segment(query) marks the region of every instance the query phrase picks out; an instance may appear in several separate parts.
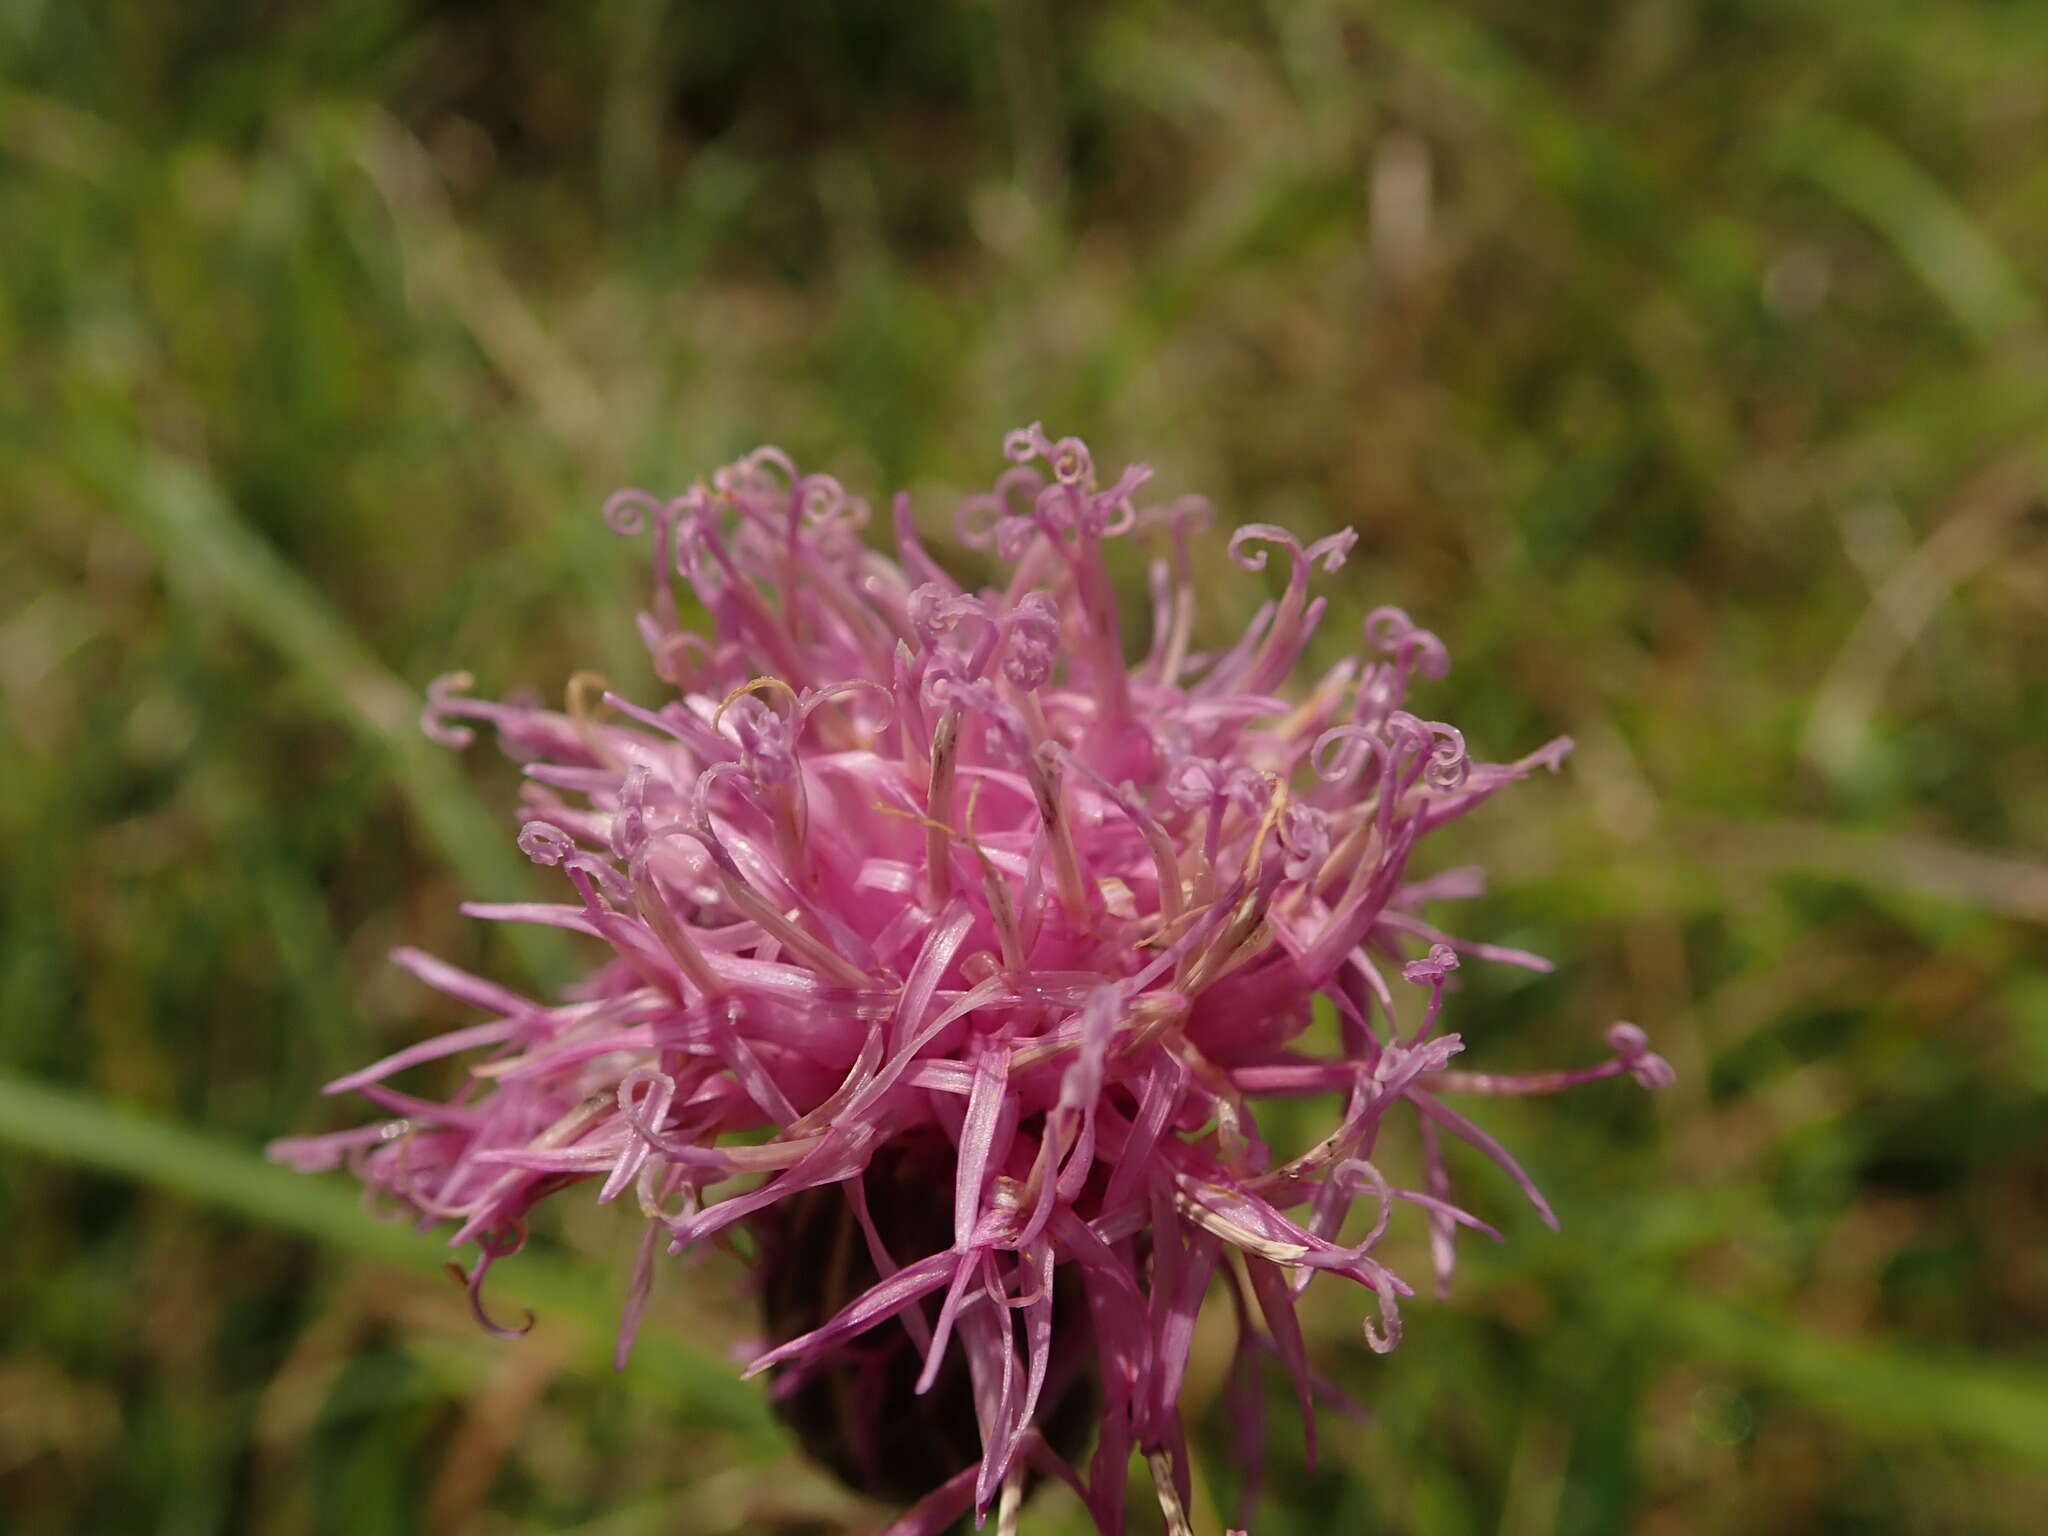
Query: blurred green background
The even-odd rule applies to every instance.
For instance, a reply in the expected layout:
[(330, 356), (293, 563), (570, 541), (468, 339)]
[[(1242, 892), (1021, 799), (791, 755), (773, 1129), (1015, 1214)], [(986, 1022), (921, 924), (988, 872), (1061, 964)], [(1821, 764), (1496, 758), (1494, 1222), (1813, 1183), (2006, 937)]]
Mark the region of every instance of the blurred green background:
[[(1370, 605), (1397, 602), (1447, 637), (1457, 669), (1420, 700), (1494, 758), (1575, 734), (1570, 771), (1498, 801), (1434, 857), (1487, 861), (1496, 890), (1452, 925), (1558, 956), (1551, 978), (1469, 972), (1455, 1022), (1494, 1067), (1589, 1060), (1613, 1017), (1641, 1020), (1682, 1076), (1654, 1101), (1625, 1084), (1481, 1111), (1545, 1183), (1566, 1224), (1550, 1235), (1482, 1163), (1455, 1167), (1469, 1203), (1509, 1229), (1384, 1359), (1357, 1341), (1358, 1296), (1316, 1293), (1314, 1351), (1376, 1420), (1326, 1423), (1324, 1463), (1307, 1473), (1279, 1389), (1259, 1532), (2034, 1532), (2048, 1527), (2048, 330), (2048, 6), (1863, 0), (1194, 4), (195, 4), (0, 2), (0, 1526), (17, 1533), (852, 1533), (879, 1516), (793, 1461), (723, 1351), (751, 1328), (722, 1260), (675, 1268), (631, 1372), (603, 1363), (633, 1220), (586, 1203), (498, 1278), (541, 1326), (509, 1347), (476, 1332), (431, 1243), (362, 1216), (351, 1188), (263, 1166), (265, 1138), (348, 1123), (319, 1082), (459, 1017), (382, 962), (400, 940), (515, 979), (562, 979), (577, 956), (465, 923), (455, 902), (536, 889), (509, 841), (513, 773), (484, 749), (455, 758), (413, 733), (419, 687), (449, 667), (552, 695), (581, 666), (651, 692), (630, 628), (644, 562), (595, 516), (619, 483), (670, 489), (769, 438), (872, 495), (907, 485), (931, 518), (994, 473), (1002, 430), (1038, 418), (1243, 519), (1362, 531), (1325, 636), (1332, 657)], [(1207, 1534), (1233, 1494), (1213, 1397), (1228, 1351), (1205, 1332), (1193, 1377)], [(1025, 1530), (1078, 1532), (1072, 1501), (1047, 1495)], [(1216, 588), (1219, 633), (1257, 600), (1252, 581)], [(1414, 1228), (1390, 1245), (1424, 1274)]]

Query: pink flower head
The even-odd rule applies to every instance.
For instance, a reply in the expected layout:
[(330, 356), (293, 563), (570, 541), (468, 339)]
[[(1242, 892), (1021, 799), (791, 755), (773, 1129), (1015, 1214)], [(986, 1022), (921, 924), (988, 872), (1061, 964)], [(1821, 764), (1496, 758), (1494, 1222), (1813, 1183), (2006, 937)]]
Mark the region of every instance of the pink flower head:
[[(1276, 526), (1240, 528), (1228, 551), (1246, 571), (1284, 564), (1285, 586), (1227, 650), (1195, 653), (1197, 502), (1142, 507), (1143, 465), (1103, 485), (1085, 444), (1031, 426), (1005, 440), (1009, 469), (959, 510), (959, 536), (1009, 566), (1004, 585), (968, 592), (918, 542), (906, 497), (893, 505), (893, 560), (861, 542), (866, 505), (765, 447), (670, 501), (626, 491), (606, 506), (611, 525), (652, 543), (652, 599), (639, 624), (668, 697), (654, 708), (573, 687), (566, 712), (476, 701), (459, 675), (429, 689), (426, 730), (458, 746), (485, 720), (529, 777), (520, 847), (566, 884), (561, 904), (472, 905), (474, 916), (559, 926), (600, 939), (610, 955), (562, 1000), (546, 1005), (407, 949), (396, 961), (487, 1017), (329, 1085), (362, 1094), (391, 1118), (353, 1133), (277, 1143), (274, 1154), (308, 1170), (347, 1160), (365, 1181), (480, 1248), (470, 1285), (479, 1318), (485, 1272), (521, 1244), (527, 1212), (546, 1195), (588, 1180), (604, 1202), (630, 1193), (649, 1224), (618, 1347), (624, 1363), (657, 1261), (739, 1226), (753, 1235), (771, 1344), (754, 1362), (807, 1444), (856, 1485), (910, 1502), (904, 1536), (997, 1507), (1010, 1523), (1029, 1479), (1055, 1476), (1081, 1492), (1102, 1532), (1120, 1531), (1130, 1453), (1146, 1456), (1171, 1530), (1186, 1531), (1189, 1476), (1178, 1399), (1198, 1310), (1217, 1287), (1235, 1303), (1242, 1447), (1256, 1447), (1256, 1357), (1276, 1355), (1293, 1377), (1312, 1447), (1317, 1392), (1294, 1306), (1316, 1276), (1361, 1288), (1369, 1347), (1393, 1349), (1410, 1286), (1373, 1255), (1399, 1203), (1428, 1223), (1438, 1287), (1449, 1279), (1458, 1228), (1493, 1229), (1451, 1201), (1440, 1140), (1460, 1138), (1499, 1164), (1549, 1221), (1549, 1207), (1511, 1156), (1445, 1098), (1461, 1092), (1544, 1092), (1625, 1072), (1653, 1087), (1671, 1075), (1634, 1025), (1614, 1026), (1611, 1059), (1573, 1071), (1507, 1078), (1452, 1069), (1463, 1042), (1439, 1018), (1461, 959), (1546, 968), (1534, 955), (1451, 938), (1416, 914), (1428, 900), (1476, 893), (1475, 871), (1409, 878), (1418, 841), (1569, 749), (1562, 738), (1511, 764), (1474, 763), (1458, 730), (1406, 711), (1412, 685), (1446, 671), (1445, 647), (1395, 608), (1369, 614), (1359, 653), (1286, 690), (1325, 606), (1311, 579), (1343, 564), (1351, 532), (1306, 545)], [(1149, 648), (1128, 660), (1102, 544), (1155, 534)], [(1326, 1137), (1282, 1162), (1260, 1136), (1262, 1100), (1326, 1096), (1337, 1110)], [(450, 1103), (430, 1102), (387, 1085), (405, 1067), (465, 1050), (485, 1055)], [(1381, 1133), (1398, 1120), (1417, 1129), (1425, 1188), (1396, 1189), (1372, 1161)], [(672, 583), (680, 575), (710, 617), (708, 635), (680, 629)], [(1335, 1049), (1302, 1048), (1317, 1007), (1334, 1020)]]

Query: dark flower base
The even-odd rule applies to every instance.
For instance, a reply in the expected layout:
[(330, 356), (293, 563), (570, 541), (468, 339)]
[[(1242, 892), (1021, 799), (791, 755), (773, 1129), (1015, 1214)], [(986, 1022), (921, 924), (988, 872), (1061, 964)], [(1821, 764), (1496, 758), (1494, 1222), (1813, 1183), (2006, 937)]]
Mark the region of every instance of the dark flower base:
[[(952, 1349), (928, 1393), (913, 1390), (924, 1361), (906, 1329), (893, 1322), (841, 1345), (823, 1363), (778, 1371), (773, 1405), (809, 1454), (857, 1492), (884, 1501), (908, 1505), (982, 1458), (982, 1447), (966, 1353)], [(769, 1338), (777, 1344), (819, 1327), (880, 1279), (853, 1209), (839, 1185), (826, 1185), (789, 1198), (755, 1226), (763, 1245), (761, 1302)], [(863, 1178), (868, 1209), (887, 1250), (900, 1265), (952, 1244), (952, 1149), (928, 1136), (878, 1152)], [(1057, 1343), (1036, 1422), (1052, 1448), (1072, 1462), (1085, 1450), (1100, 1399), (1087, 1309), (1069, 1265), (1055, 1270), (1054, 1337)], [(936, 1303), (925, 1304), (927, 1320), (936, 1316)]]

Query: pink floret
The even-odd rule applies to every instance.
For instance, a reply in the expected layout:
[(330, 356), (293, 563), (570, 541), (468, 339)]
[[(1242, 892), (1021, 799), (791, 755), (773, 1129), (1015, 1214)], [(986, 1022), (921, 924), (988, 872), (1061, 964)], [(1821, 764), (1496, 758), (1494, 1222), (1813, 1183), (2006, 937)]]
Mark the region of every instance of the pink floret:
[[(604, 1202), (630, 1194), (650, 1224), (619, 1344), (624, 1360), (656, 1262), (811, 1189), (859, 1185), (876, 1153), (920, 1137), (950, 1146), (950, 1246), (877, 1256), (878, 1282), (809, 1334), (773, 1341), (748, 1370), (803, 1368), (875, 1328), (909, 1329), (924, 1357), (922, 1389), (955, 1350), (971, 1370), (983, 1457), (920, 1501), (901, 1528), (930, 1530), (1016, 1494), (1028, 1469), (1081, 1488), (1102, 1531), (1120, 1531), (1129, 1454), (1147, 1456), (1170, 1524), (1182, 1530), (1189, 1477), (1177, 1399), (1199, 1308), (1218, 1284), (1233, 1298), (1242, 1343), (1229, 1400), (1240, 1448), (1258, 1454), (1258, 1355), (1284, 1362), (1306, 1417), (1330, 1390), (1311, 1372), (1293, 1306), (1317, 1274), (1370, 1291), (1365, 1341), (1392, 1349), (1409, 1287), (1371, 1253), (1400, 1204), (1427, 1222), (1439, 1290), (1449, 1277), (1458, 1229), (1494, 1230), (1452, 1203), (1440, 1143), (1447, 1132), (1495, 1160), (1552, 1219), (1520, 1165), (1443, 1094), (1547, 1091), (1624, 1073), (1653, 1088), (1672, 1076), (1635, 1025), (1613, 1027), (1611, 1059), (1565, 1072), (1504, 1076), (1467, 1071), (1439, 1017), (1461, 957), (1542, 968), (1537, 956), (1450, 938), (1416, 914), (1423, 900), (1477, 893), (1477, 872), (1408, 873), (1418, 840), (1569, 749), (1562, 737), (1512, 764), (1474, 763), (1458, 730), (1406, 711), (1411, 686), (1447, 670), (1446, 648), (1395, 608), (1368, 615), (1357, 654), (1288, 689), (1325, 605), (1309, 589), (1350, 552), (1349, 532), (1306, 546), (1277, 526), (1240, 528), (1228, 551), (1248, 571), (1284, 564), (1284, 585), (1232, 646), (1198, 656), (1192, 541), (1207, 512), (1198, 502), (1142, 507), (1143, 465), (1101, 487), (1085, 444), (1031, 426), (1005, 440), (1010, 469), (959, 512), (960, 535), (1010, 566), (1004, 585), (968, 592), (919, 543), (906, 497), (892, 509), (893, 559), (862, 542), (866, 505), (765, 447), (672, 500), (622, 491), (604, 511), (615, 530), (650, 539), (653, 593), (639, 624), (667, 696), (653, 707), (572, 688), (567, 712), (476, 701), (459, 673), (428, 689), (427, 733), (457, 747), (486, 721), (529, 776), (518, 846), (564, 881), (565, 901), (470, 909), (594, 936), (611, 957), (560, 1001), (540, 1003), (409, 950), (398, 961), (486, 1017), (337, 1081), (390, 1116), (363, 1131), (277, 1143), (272, 1154), (309, 1171), (348, 1161), (365, 1181), (480, 1249), (470, 1286), (480, 1320), (484, 1271), (516, 1250), (537, 1201), (586, 1180)], [(1101, 1362), (1096, 1452), (1082, 1474), (1039, 1433), (1057, 1287), (1072, 1288)], [(1155, 537), (1149, 648), (1126, 658), (1103, 542)], [(1327, 1097), (1336, 1120), (1310, 1151), (1278, 1163), (1258, 1128), (1261, 1099)], [(392, 1073), (464, 1049), (486, 1053), (452, 1103), (428, 1102), (385, 1086)], [(1419, 1134), (1426, 1189), (1393, 1189), (1371, 1159), (1397, 1108)], [(679, 625), (678, 576), (710, 619), (704, 635)], [(1333, 1049), (1301, 1046), (1319, 1002), (1336, 1023)]]

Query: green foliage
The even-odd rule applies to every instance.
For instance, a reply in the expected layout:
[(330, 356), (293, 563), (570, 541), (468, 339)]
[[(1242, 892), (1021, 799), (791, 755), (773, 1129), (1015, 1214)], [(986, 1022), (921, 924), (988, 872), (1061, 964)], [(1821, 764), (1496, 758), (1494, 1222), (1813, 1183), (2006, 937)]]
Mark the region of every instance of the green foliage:
[[(1363, 532), (1329, 623), (1394, 601), (1448, 638), (1458, 668), (1425, 704), (1496, 757), (1572, 732), (1574, 765), (1456, 834), (1503, 879), (1452, 925), (1558, 955), (1552, 979), (1466, 972), (1458, 1026), (1505, 1063), (1583, 1058), (1617, 1015), (1644, 1022), (1683, 1077), (1651, 1104), (1617, 1084), (1563, 1102), (1482, 1106), (1549, 1189), (1566, 1231), (1546, 1234), (1480, 1166), (1462, 1170), (1509, 1232), (1384, 1360), (1362, 1350), (1352, 1297), (1311, 1306), (1312, 1349), (1376, 1421), (1329, 1420), (1313, 1475), (1280, 1400), (1261, 1532), (2030, 1531), (2047, 1527), (2048, 1017), (2040, 930), (2048, 920), (2048, 527), (2042, 524), (2048, 35), (2033, 6), (1872, 0), (1051, 5), (147, 5), (0, 5), (0, 1226), (0, 1501), (21, 1533), (855, 1531), (876, 1518), (787, 1455), (721, 1351), (751, 1330), (726, 1259), (666, 1270), (640, 1355), (614, 1378), (603, 1345), (634, 1237), (618, 1212), (581, 1210), (493, 1276), (493, 1308), (541, 1314), (521, 1344), (482, 1337), (425, 1238), (368, 1219), (343, 1189), (262, 1166), (261, 1141), (321, 1120), (317, 1084), (454, 1016), (381, 962), (399, 940), (536, 984), (571, 972), (570, 951), (462, 922), (454, 903), (532, 888), (506, 836), (513, 774), (484, 751), (453, 759), (411, 731), (420, 685), (449, 667), (553, 694), (582, 666), (647, 692), (630, 623), (642, 567), (594, 515), (618, 483), (670, 488), (766, 438), (870, 492), (907, 484), (928, 511), (988, 477), (1003, 430), (1038, 417), (1247, 519)], [(1205, 1333), (1190, 1390), (1213, 1394), (1228, 1360)], [(1071, 1504), (1048, 1493), (1025, 1529), (1078, 1530)], [(1205, 1532), (1229, 1510), (1222, 1486), (1199, 1491)]]

